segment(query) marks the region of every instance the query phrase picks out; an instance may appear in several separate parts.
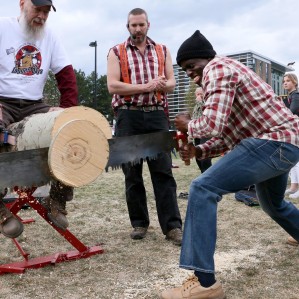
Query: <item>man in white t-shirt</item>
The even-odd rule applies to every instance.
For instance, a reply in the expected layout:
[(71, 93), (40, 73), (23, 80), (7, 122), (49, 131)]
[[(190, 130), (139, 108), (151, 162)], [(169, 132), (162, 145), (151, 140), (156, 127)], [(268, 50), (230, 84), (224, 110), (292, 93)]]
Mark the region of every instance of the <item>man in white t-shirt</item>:
[[(25, 117), (37, 113), (44, 113), (77, 105), (78, 93), (75, 74), (73, 68), (65, 51), (58, 38), (46, 26), (46, 22), (51, 9), (56, 10), (51, 0), (20, 0), (20, 17), (0, 18), (0, 132), (10, 124), (21, 120)], [(56, 181), (52, 181), (49, 196), (44, 200), (44, 204), (48, 211), (48, 218), (59, 228), (65, 230), (69, 224), (66, 218), (66, 201), (71, 200), (73, 196), (73, 189)], [(0, 195), (0, 232), (7, 237), (15, 238), (23, 232), (23, 225), (5, 206), (2, 200), (6, 192), (1, 190)], [(52, 107), (43, 102), (43, 91), (50, 69), (55, 75), (61, 96), (59, 107)]]

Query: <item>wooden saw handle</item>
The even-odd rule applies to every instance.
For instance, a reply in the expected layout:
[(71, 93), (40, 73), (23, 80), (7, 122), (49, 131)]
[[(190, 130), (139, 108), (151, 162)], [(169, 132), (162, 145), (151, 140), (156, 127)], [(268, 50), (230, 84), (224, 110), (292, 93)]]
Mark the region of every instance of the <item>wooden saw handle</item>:
[[(179, 146), (183, 146), (188, 145), (188, 135), (186, 133), (178, 132), (177, 133), (177, 138)], [(190, 159), (189, 159), (185, 161), (184, 160), (184, 164), (187, 166), (191, 165), (190, 164)]]

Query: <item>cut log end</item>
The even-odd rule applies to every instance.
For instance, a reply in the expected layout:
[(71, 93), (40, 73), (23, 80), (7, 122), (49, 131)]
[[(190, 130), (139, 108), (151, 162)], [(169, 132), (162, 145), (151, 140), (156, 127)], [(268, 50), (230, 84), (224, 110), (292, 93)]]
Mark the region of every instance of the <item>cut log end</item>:
[(50, 170), (54, 178), (69, 186), (78, 187), (86, 185), (96, 180), (103, 171), (107, 163), (109, 155), (109, 147), (107, 139), (103, 131), (93, 123), (85, 120), (74, 120), (65, 124), (56, 134), (51, 143), (49, 150), (48, 161)]
[(101, 129), (102, 131), (105, 135), (108, 140), (112, 137), (112, 131), (108, 121), (107, 120), (102, 114), (95, 110), (91, 108), (82, 106), (74, 106), (76, 107), (71, 107), (66, 109), (62, 111), (56, 119), (52, 130), (52, 137), (54, 137), (59, 129), (66, 123), (72, 120), (86, 120), (91, 122)]

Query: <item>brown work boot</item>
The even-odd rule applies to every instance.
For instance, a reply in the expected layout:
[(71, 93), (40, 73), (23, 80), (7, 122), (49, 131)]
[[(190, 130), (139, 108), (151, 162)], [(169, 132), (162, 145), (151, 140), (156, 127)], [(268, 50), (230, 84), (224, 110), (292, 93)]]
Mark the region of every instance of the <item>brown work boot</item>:
[(172, 241), (172, 243), (178, 246), (181, 246), (182, 240), (182, 230), (180, 228), (176, 228), (171, 230), (166, 234), (166, 240)]
[(73, 187), (67, 186), (60, 182), (55, 180), (51, 182), (50, 192), (50, 196), (53, 198), (63, 199), (65, 201), (71, 201), (73, 198), (73, 192), (74, 188)]
[(290, 237), (292, 236), (288, 237), (287, 242), (287, 244), (294, 246), (298, 246), (299, 244), (299, 242), (292, 237)]
[(57, 227), (63, 230), (66, 230), (69, 224), (67, 219), (66, 217), (67, 213), (66, 208), (66, 201), (62, 199), (55, 200), (48, 196), (43, 199), (42, 204), (47, 210), (48, 211), (47, 216), (52, 223)]
[(206, 288), (202, 287), (199, 282), (197, 276), (193, 275), (186, 280), (181, 287), (171, 289), (163, 291), (160, 296), (161, 299), (224, 299), (226, 298), (223, 290), (221, 285), (218, 281), (210, 287)]
[(134, 227), (133, 231), (131, 232), (130, 237), (135, 240), (139, 240), (144, 238), (147, 232), (148, 227)]
[(10, 212), (10, 211), (5, 205), (2, 200), (2, 198), (0, 198), (0, 232), (5, 236), (9, 238), (16, 238), (22, 234), (23, 230), (23, 225), (21, 221)]
[(67, 213), (66, 208), (66, 201), (69, 201), (73, 199), (73, 187), (67, 186), (62, 183), (55, 180), (51, 182), (51, 186), (49, 196), (45, 198), (42, 202), (44, 206), (48, 211), (47, 215), (49, 219), (54, 225), (63, 230), (66, 230), (69, 224), (66, 217)]

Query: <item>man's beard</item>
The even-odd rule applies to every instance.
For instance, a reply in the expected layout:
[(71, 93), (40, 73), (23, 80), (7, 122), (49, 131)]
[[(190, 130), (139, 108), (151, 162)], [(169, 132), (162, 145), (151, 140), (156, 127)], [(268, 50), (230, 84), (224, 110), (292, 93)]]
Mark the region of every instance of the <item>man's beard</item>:
[(135, 34), (131, 34), (131, 39), (135, 45), (138, 45), (143, 43), (146, 38), (146, 35), (138, 36)]
[(32, 25), (30, 20), (28, 20), (28, 16), (27, 14), (26, 7), (21, 13), (19, 20), (19, 23), (23, 32), (28, 40), (29, 41), (33, 41), (42, 40), (44, 36), (45, 32), (45, 26), (46, 28), (45, 21), (38, 18), (33, 19), (32, 21), (35, 20), (38, 22), (42, 23), (44, 25), (38, 26), (34, 26)]
[(130, 32), (130, 35), (131, 39), (135, 45), (137, 45), (141, 44), (146, 40), (147, 36), (148, 29), (147, 28), (146, 32), (145, 32), (140, 35), (134, 34)]

